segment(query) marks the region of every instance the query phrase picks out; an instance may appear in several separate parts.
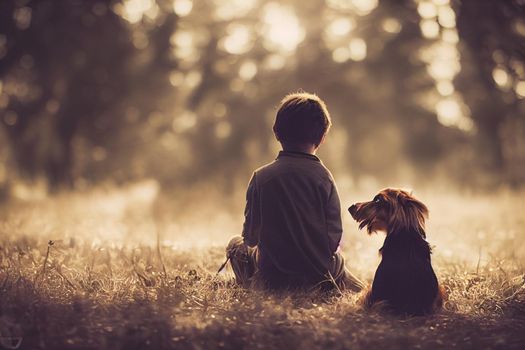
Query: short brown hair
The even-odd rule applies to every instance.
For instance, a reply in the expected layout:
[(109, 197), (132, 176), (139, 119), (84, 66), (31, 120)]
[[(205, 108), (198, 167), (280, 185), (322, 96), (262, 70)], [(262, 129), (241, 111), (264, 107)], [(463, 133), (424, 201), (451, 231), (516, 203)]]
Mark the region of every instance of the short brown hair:
[(318, 146), (331, 125), (331, 119), (325, 104), (317, 95), (304, 92), (288, 94), (281, 102), (277, 112), (273, 130), (276, 136), (280, 142), (305, 143), (312, 143)]

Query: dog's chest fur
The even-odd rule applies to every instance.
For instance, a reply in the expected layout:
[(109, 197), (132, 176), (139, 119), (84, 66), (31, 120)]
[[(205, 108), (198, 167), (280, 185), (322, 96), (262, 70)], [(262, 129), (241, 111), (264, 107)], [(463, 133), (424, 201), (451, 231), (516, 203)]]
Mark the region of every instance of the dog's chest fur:
[(416, 232), (399, 232), (388, 235), (381, 250), (382, 258), (375, 275), (372, 288), (372, 301), (386, 301), (390, 308), (397, 312), (417, 315), (428, 313), (431, 309), (438, 290), (437, 278), (432, 268), (430, 255), (431, 251), (429, 244)]

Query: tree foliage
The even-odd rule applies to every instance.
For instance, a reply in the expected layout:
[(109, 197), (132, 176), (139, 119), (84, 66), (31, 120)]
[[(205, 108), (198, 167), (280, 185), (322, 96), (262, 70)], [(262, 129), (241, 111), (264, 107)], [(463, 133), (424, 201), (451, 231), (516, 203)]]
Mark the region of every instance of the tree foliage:
[[(1, 153), (4, 170), (3, 183), (9, 178), (47, 179), (52, 188), (111, 180), (119, 182), (153, 176), (167, 186), (225, 177), (227, 187), (248, 176), (252, 168), (272, 158), (277, 146), (270, 131), (275, 107), (286, 93), (300, 89), (316, 92), (327, 101), (335, 125), (320, 154), (337, 173), (349, 174), (356, 183), (371, 178), (381, 181), (428, 181), (440, 176), (470, 184), (480, 171), (487, 174), (485, 184), (507, 181), (519, 185), (525, 178), (525, 168), (514, 165), (525, 158), (523, 108), (525, 84), (523, 41), (525, 34), (524, 9), (519, 0), (491, 1), (380, 1), (290, 1), (283, 3), (263, 1), (118, 0), (98, 1), (7, 0), (0, 2), (0, 114), (7, 151)], [(456, 61), (428, 61), (442, 51), (447, 56), (459, 51), (461, 70), (450, 72)]]

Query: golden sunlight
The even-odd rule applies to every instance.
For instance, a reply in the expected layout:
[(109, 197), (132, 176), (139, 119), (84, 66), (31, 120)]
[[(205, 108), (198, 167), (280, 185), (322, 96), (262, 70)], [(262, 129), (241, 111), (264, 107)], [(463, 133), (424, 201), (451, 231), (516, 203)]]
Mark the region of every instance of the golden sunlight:
[(196, 70), (192, 70), (186, 74), (184, 81), (187, 87), (192, 88), (196, 87), (201, 81), (202, 79), (202, 74), (200, 71)]
[(428, 39), (434, 39), (438, 37), (439, 35), (439, 29), (440, 31), (439, 25), (435, 20), (431, 19), (425, 19), (420, 22), (420, 29), (424, 37)]
[(471, 119), (465, 116), (459, 103), (455, 98), (450, 97), (442, 100), (437, 103), (436, 108), (437, 116), (440, 123), (446, 126), (453, 126), (463, 130), (468, 131), (472, 129), (473, 125)]
[(336, 19), (329, 24), (326, 31), (329, 36), (334, 37), (340, 37), (346, 35), (356, 27), (356, 24), (354, 20), (349, 18), (344, 17)]
[(173, 3), (173, 9), (174, 11), (177, 15), (182, 17), (188, 15), (191, 11), (193, 7), (193, 1), (191, 0), (175, 0)]
[(375, 9), (378, 5), (378, 0), (351, 0), (354, 9), (357, 14), (363, 16), (367, 15)]
[(444, 99), (437, 103), (436, 109), (438, 116), (439, 121), (444, 125), (449, 126), (453, 126), (456, 122), (461, 116), (461, 112), (458, 103), (453, 99)]
[(215, 16), (218, 20), (224, 20), (224, 21), (245, 16), (250, 11), (256, 6), (257, 0), (230, 0), (226, 1), (220, 0), (215, 0), (214, 2), (216, 7)]
[(355, 61), (361, 61), (365, 59), (367, 55), (367, 45), (365, 41), (363, 39), (359, 38), (352, 38), (350, 41), (349, 46), (350, 54), (350, 58)]
[(277, 70), (281, 69), (286, 65), (286, 61), (285, 57), (279, 54), (275, 53), (267, 56), (263, 62), (263, 65), (266, 69), (271, 70)]
[(388, 33), (395, 34), (399, 33), (401, 31), (402, 27), (402, 26), (399, 20), (395, 18), (391, 17), (384, 19), (381, 24), (383, 30)]
[(495, 67), (492, 72), (492, 76), (497, 85), (502, 88), (507, 88), (509, 87), (511, 82), (509, 76), (509, 75), (505, 70), (500, 67)]
[(459, 64), (453, 60), (452, 62), (442, 59), (436, 59), (429, 64), (427, 68), (428, 72), (434, 79), (439, 80), (452, 80), (459, 70)]
[(453, 29), (444, 29), (442, 32), (441, 36), (443, 41), (450, 44), (457, 44), (459, 41), (459, 37), (456, 29), (455, 28)]
[(252, 60), (248, 60), (243, 63), (242, 64), (239, 69), (239, 75), (242, 80), (247, 81), (251, 80), (257, 73), (257, 67), (254, 61)]
[(438, 81), (436, 86), (439, 93), (444, 97), (452, 95), (454, 92), (455, 91), (453, 83), (449, 80), (440, 80), (442, 81)]
[(525, 81), (520, 81), (516, 83), (515, 87), (515, 91), (519, 98), (525, 98)]
[(378, 0), (327, 0), (327, 5), (332, 8), (336, 10), (342, 10), (351, 11), (355, 13), (360, 16), (365, 16), (372, 12), (379, 4)]
[(159, 9), (156, 3), (152, 0), (126, 0), (121, 4), (119, 3), (114, 7), (114, 11), (122, 17), (129, 22), (133, 24), (138, 22), (142, 20), (144, 15), (153, 20), (158, 16)]
[(423, 1), (418, 4), (417, 10), (420, 16), (423, 18), (429, 19), (434, 18), (437, 16), (437, 9), (435, 4), (429, 1)]
[(172, 48), (174, 56), (182, 60), (189, 62), (194, 62), (198, 59), (198, 55), (197, 51), (195, 47), (194, 38), (194, 32), (187, 30), (179, 30), (174, 33), (170, 38), (170, 42), (173, 48)]
[[(431, 40), (427, 47), (420, 51), (421, 60), (426, 63), (428, 73), (434, 80), (436, 89), (439, 94), (435, 109), (439, 122), (444, 125), (458, 128), (467, 131), (473, 129), (473, 122), (468, 116), (469, 110), (464, 106), (461, 96), (455, 93), (454, 80), (461, 69), (460, 58), (458, 49), (459, 37), (456, 27), (456, 16), (448, 0), (418, 0), (417, 10), (420, 16), (420, 29), (424, 38)], [(505, 80), (501, 72), (495, 72), (494, 78), (496, 82)]]
[(183, 113), (175, 117), (172, 123), (172, 127), (175, 132), (180, 133), (192, 128), (196, 125), (197, 121), (197, 117), (194, 112), (186, 111)]
[(450, 2), (450, 0), (432, 0), (435, 5), (440, 6), (448, 5)]
[(440, 6), (438, 12), (438, 21), (441, 26), (445, 28), (455, 28), (456, 24), (456, 18), (455, 13), (451, 7), (449, 6)]
[(305, 30), (300, 24), (298, 18), (291, 8), (273, 2), (265, 5), (263, 12), (263, 35), (265, 39), (264, 44), (267, 49), (273, 51), (280, 51), (286, 53), (292, 53), (303, 40), (305, 36)]
[(228, 35), (219, 41), (219, 46), (230, 54), (234, 54), (238, 55), (243, 54), (247, 52), (252, 48), (253, 44), (253, 38), (248, 27), (244, 25), (232, 23), (233, 24), (228, 25), (227, 30)]
[(332, 58), (335, 62), (342, 63), (350, 59), (351, 55), (351, 51), (348, 47), (344, 46), (345, 47), (339, 47), (332, 51)]

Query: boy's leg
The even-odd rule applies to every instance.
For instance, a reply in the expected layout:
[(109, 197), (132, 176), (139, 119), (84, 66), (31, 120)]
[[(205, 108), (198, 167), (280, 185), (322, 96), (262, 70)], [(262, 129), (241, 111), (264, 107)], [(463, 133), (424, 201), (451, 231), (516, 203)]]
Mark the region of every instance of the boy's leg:
[(232, 268), (236, 278), (237, 283), (245, 287), (250, 286), (251, 280), (256, 270), (256, 248), (248, 247), (244, 242), (243, 238), (239, 236), (235, 236), (230, 241), (226, 249), (226, 253), (230, 260)]
[(344, 258), (340, 252), (338, 252), (333, 256), (332, 270), (331, 272), (334, 279), (338, 285), (341, 290), (348, 289), (353, 291), (358, 292), (365, 288), (365, 284), (352, 274), (346, 267)]

